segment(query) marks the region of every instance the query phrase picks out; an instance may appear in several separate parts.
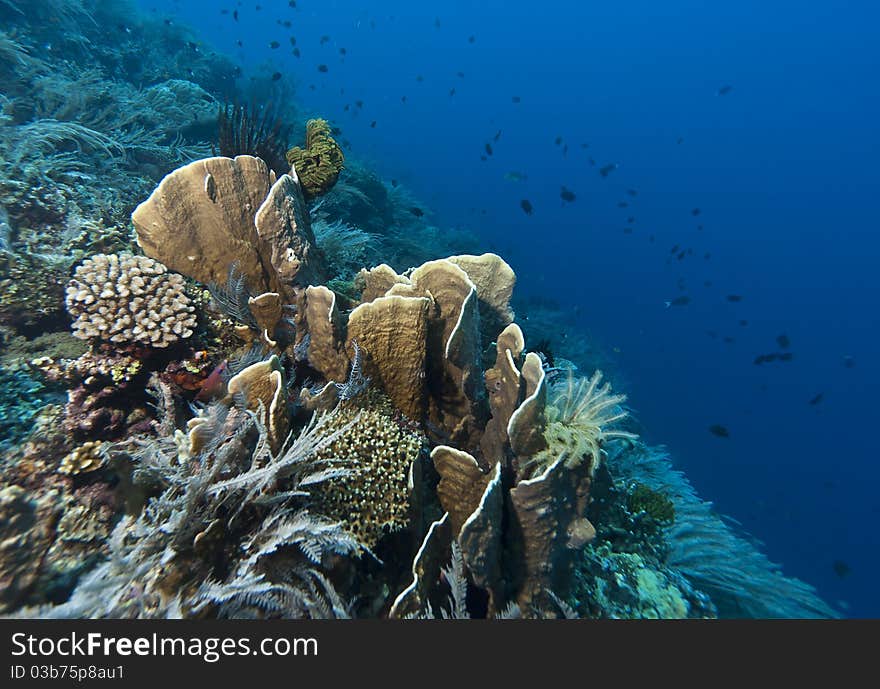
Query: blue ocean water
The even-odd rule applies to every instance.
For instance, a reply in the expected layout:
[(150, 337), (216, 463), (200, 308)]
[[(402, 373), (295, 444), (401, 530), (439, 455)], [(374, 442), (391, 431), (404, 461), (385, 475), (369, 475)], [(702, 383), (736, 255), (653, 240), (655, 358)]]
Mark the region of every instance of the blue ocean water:
[[(340, 127), (352, 155), (415, 191), (439, 227), (468, 227), (512, 264), (518, 276), (518, 293), (553, 298), (569, 311), (573, 338), (586, 330), (609, 354), (617, 386), (626, 392), (648, 442), (666, 445), (699, 492), (764, 542), (768, 555), (850, 616), (878, 616), (878, 462), (873, 436), (880, 374), (877, 355), (878, 170), (880, 97), (873, 86), (880, 59), (874, 33), (880, 10), (869, 2), (744, 2), (724, 4), (689, 1), (609, 3), (561, 1), (547, 4), (502, 1), (428, 3), (332, 1), (162, 2), (140, 2), (144, 9), (197, 27), (205, 45), (233, 57), (247, 74), (278, 72), (294, 84), (297, 106)], [(718, 425), (728, 430), (726, 438), (709, 430)], [(756, 356), (785, 355), (755, 364)], [(301, 55), (292, 55), (291, 34)]]

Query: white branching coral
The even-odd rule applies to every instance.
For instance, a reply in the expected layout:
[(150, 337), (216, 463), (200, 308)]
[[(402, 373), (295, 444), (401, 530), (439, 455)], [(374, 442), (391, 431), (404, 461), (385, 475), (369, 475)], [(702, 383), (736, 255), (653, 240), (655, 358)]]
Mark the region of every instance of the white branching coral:
[(117, 343), (142, 343), (161, 349), (192, 334), (196, 321), (195, 310), (185, 292), (185, 284), (181, 275), (170, 273), (164, 265), (150, 258), (125, 254), (98, 254), (84, 261), (77, 269), (66, 290), (66, 308), (74, 320), (72, 327), (74, 336), (86, 340), (106, 340)]

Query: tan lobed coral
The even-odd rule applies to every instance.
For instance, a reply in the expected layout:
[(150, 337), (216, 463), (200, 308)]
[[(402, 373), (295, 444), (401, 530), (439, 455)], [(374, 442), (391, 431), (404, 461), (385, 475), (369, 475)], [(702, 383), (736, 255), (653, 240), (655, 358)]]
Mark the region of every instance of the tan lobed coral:
[(289, 428), (289, 421), (284, 377), (279, 358), (274, 355), (268, 359), (248, 366), (229, 380), (227, 390), (230, 396), (242, 395), (246, 407), (252, 411), (265, 412), (269, 443), (273, 451), (277, 451), (286, 439)]
[(116, 343), (142, 343), (155, 347), (163, 348), (191, 335), (196, 323), (195, 310), (185, 292), (185, 283), (180, 275), (169, 273), (164, 265), (150, 258), (125, 254), (99, 254), (83, 262), (77, 269), (66, 290), (66, 308), (74, 320), (72, 327), (74, 336), (86, 340), (106, 340)]
[(424, 387), (428, 314), (430, 302), (429, 298), (417, 297), (387, 296), (359, 306), (349, 315), (348, 328), (349, 343), (356, 342), (366, 353), (363, 372), (387, 393), (396, 406), (411, 419), (420, 420), (424, 414), (426, 401)]
[(132, 214), (138, 243), (147, 255), (160, 260), (172, 269), (206, 284), (224, 284), (231, 266), (235, 263), (253, 293), (278, 292), (286, 303), (294, 303), (295, 285), (321, 282), (323, 275), (322, 258), (317, 250), (298, 180), (293, 172), (278, 179), (262, 159), (245, 155), (234, 158), (216, 157), (194, 161), (168, 174), (147, 200), (140, 204)]

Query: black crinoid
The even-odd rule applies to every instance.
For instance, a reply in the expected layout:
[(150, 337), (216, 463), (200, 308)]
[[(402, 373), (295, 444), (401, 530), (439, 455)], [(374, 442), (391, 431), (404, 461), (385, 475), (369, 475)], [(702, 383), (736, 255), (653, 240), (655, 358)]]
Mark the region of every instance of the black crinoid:
[(218, 115), (218, 143), (219, 155), (230, 157), (241, 155), (250, 155), (258, 157), (265, 161), (270, 169), (280, 176), (290, 169), (285, 157), (292, 127), (286, 124), (278, 113), (278, 108), (271, 103), (258, 107), (253, 103), (249, 108), (243, 105), (227, 103), (220, 108)]

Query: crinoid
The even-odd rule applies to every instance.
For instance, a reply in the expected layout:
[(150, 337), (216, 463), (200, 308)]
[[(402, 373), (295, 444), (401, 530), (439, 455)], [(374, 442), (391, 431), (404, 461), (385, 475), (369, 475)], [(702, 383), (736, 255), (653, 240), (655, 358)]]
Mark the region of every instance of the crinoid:
[(603, 373), (598, 370), (589, 378), (577, 378), (570, 371), (566, 381), (548, 387), (547, 424), (544, 434), (548, 447), (533, 458), (533, 472), (535, 466), (540, 471), (561, 456), (565, 458), (566, 466), (573, 467), (584, 461), (590, 461), (591, 472), (595, 472), (603, 458), (602, 444), (612, 439), (637, 440), (637, 434), (613, 427), (628, 416), (628, 411), (621, 406), (627, 400), (624, 394), (612, 394), (610, 382), (602, 383)]

